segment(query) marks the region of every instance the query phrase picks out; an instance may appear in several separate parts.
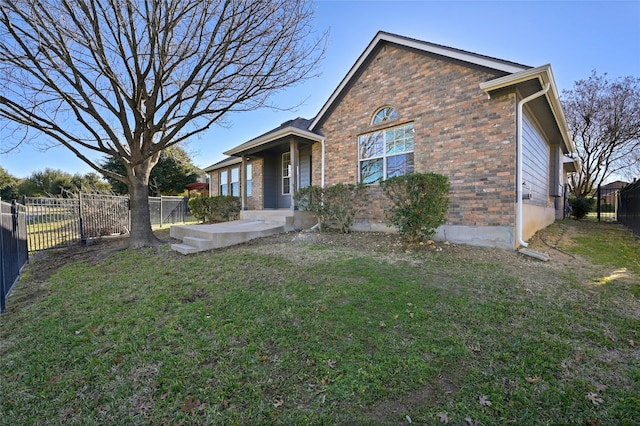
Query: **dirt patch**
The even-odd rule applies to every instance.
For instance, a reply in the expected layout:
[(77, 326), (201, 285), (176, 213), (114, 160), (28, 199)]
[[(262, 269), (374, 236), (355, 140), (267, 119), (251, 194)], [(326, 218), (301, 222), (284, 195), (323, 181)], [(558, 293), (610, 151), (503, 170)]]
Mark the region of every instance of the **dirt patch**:
[[(557, 224), (537, 233), (530, 241), (530, 249), (550, 254), (551, 260), (544, 262), (519, 254), (515, 251), (438, 242), (408, 243), (397, 234), (380, 232), (355, 232), (348, 234), (333, 232), (288, 232), (250, 241), (238, 246), (215, 250), (235, 250), (266, 254), (276, 253), (301, 265), (342, 258), (346, 256), (373, 255), (385, 262), (391, 263), (421, 261), (431, 256), (438, 257), (446, 256), (457, 262), (473, 261), (499, 265), (526, 280), (530, 275), (532, 286), (541, 279), (538, 275), (543, 274), (551, 279), (559, 272), (569, 269), (586, 273), (594, 267), (588, 262), (559, 248), (569, 246), (573, 237), (582, 230), (566, 224)], [(62, 266), (68, 263), (79, 262), (96, 263), (108, 257), (127, 244), (127, 237), (112, 237), (93, 240), (89, 245), (79, 245), (37, 253), (30, 258), (30, 266), (25, 270), (24, 280), (37, 287), (31, 294), (37, 298), (46, 291), (41, 288), (43, 283)], [(169, 229), (155, 231), (158, 238), (166, 243), (177, 242), (169, 236)], [(299, 250), (302, 245), (312, 250)], [(168, 251), (167, 255), (183, 256)]]

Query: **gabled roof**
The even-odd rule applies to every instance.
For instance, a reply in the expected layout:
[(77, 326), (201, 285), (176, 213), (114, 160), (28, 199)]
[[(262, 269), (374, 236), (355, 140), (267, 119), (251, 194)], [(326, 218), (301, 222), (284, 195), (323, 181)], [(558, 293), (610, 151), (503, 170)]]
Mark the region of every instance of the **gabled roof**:
[(239, 157), (228, 157), (211, 165), (203, 169), (204, 172), (208, 172), (221, 168), (232, 165), (238, 163), (239, 163), (243, 160)]
[(438, 55), (447, 58), (494, 70), (506, 74), (510, 74), (520, 72), (532, 68), (528, 66), (466, 51), (419, 40), (385, 32), (379, 31), (349, 71), (313, 120), (309, 127), (309, 131), (314, 131), (316, 126), (321, 122), (324, 117), (338, 99), (343, 92), (366, 64), (369, 58), (380, 44), (389, 43), (417, 50), (426, 53)]
[(298, 118), (284, 122), (279, 126), (251, 140), (224, 152), (225, 155), (234, 156), (238, 155), (253, 148), (257, 147), (287, 136), (297, 136), (314, 141), (322, 141), (322, 136), (308, 130), (311, 120), (299, 117)]
[(554, 124), (558, 135), (556, 137), (562, 141), (563, 153), (569, 153), (577, 151), (575, 145), (569, 133), (567, 122), (560, 102), (559, 95), (552, 72), (551, 65), (547, 64), (539, 67), (529, 69), (494, 79), (480, 84), (480, 88), (486, 92), (489, 96), (493, 93), (502, 89), (515, 87), (521, 91), (523, 96), (527, 96), (532, 93), (539, 90), (549, 84), (550, 88), (544, 97), (539, 98), (540, 101), (533, 101), (539, 105), (542, 100), (546, 100), (545, 107), (540, 109), (548, 118), (549, 125)]

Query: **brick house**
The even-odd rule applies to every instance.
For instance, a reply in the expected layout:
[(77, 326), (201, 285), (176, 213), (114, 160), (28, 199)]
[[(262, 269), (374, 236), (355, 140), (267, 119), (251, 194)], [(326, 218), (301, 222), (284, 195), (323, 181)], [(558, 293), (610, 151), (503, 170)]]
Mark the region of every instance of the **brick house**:
[(370, 207), (358, 220), (355, 230), (387, 230), (383, 212), (388, 203), (377, 184), (381, 179), (412, 172), (436, 172), (450, 179), (450, 206), (446, 224), (439, 228), (436, 238), (452, 242), (512, 249), (527, 245), (524, 240), (562, 216), (566, 168), (564, 156), (576, 150), (569, 135), (550, 65), (532, 67), (379, 31), (315, 117), (311, 119), (297, 118), (225, 152), (228, 158), (205, 169), (210, 176), (210, 195), (226, 194), (240, 196), (244, 210), (296, 209), (292, 196), (297, 189), (310, 185), (329, 185), (361, 182), (369, 185)]

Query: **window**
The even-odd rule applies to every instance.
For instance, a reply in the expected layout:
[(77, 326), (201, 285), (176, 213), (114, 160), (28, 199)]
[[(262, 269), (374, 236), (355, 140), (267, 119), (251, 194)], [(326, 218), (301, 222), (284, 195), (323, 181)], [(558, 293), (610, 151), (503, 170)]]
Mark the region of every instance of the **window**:
[(247, 187), (246, 195), (251, 197), (252, 193), (252, 164), (247, 164), (246, 169), (246, 189)]
[(289, 152), (282, 153), (282, 176), (283, 194), (290, 194), (291, 190), (291, 161)]
[(239, 179), (239, 171), (240, 171), (239, 167), (236, 167), (231, 169), (231, 191), (230, 195), (235, 196), (239, 196), (240, 194), (239, 190), (240, 186)]
[(227, 170), (222, 170), (219, 175), (220, 191), (219, 195), (228, 195), (228, 174)]
[(382, 123), (383, 122), (392, 120), (398, 118), (398, 115), (394, 108), (388, 107), (383, 107), (375, 113), (371, 123), (373, 125)]
[(359, 166), (360, 182), (366, 184), (375, 183), (385, 179), (414, 172), (414, 127), (413, 123), (374, 132), (359, 136), (358, 140), (359, 156)]

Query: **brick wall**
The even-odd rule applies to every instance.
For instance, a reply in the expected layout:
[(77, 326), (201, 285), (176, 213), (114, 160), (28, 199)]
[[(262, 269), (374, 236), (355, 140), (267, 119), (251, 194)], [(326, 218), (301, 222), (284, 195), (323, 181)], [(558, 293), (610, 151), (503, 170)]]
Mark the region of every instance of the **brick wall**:
[(263, 196), (264, 194), (263, 185), (264, 181), (263, 176), (263, 168), (264, 160), (261, 158), (256, 158), (258, 159), (251, 160), (250, 164), (252, 164), (252, 195), (247, 197), (247, 208), (250, 210), (258, 210), (263, 208), (264, 204)]
[(219, 170), (215, 170), (211, 172), (209, 172), (210, 182), (210, 191), (209, 195), (211, 196), (215, 196), (220, 195)]
[[(479, 87), (480, 83), (497, 77), (489, 73), (394, 45), (383, 45), (330, 113), (321, 124), (321, 133), (326, 137), (325, 184), (356, 183), (358, 179), (357, 135), (413, 121), (415, 129), (414, 159), (416, 172), (435, 172), (448, 176), (451, 184), (448, 224), (474, 226), (513, 226), (515, 221), (516, 113), (515, 92), (489, 98)], [(387, 202), (378, 187), (371, 185), (371, 207), (367, 215), (369, 221), (382, 221)], [(398, 119), (376, 126), (370, 125), (372, 116), (378, 108), (386, 105), (394, 107), (399, 115)], [(320, 167), (313, 167), (313, 182), (320, 182)], [(313, 146), (313, 159), (320, 159), (320, 143)]]

